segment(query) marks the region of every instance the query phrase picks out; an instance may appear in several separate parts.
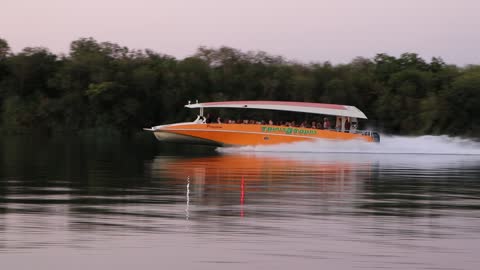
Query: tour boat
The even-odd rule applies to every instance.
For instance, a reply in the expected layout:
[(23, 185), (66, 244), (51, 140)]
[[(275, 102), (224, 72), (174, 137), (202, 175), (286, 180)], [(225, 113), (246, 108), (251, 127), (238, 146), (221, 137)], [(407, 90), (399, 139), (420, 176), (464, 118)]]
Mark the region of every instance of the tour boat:
[[(380, 142), (379, 133), (358, 129), (358, 119), (368, 119), (363, 112), (353, 106), (305, 102), (275, 101), (224, 101), (220, 102), (194, 103), (189, 102), (185, 107), (192, 109), (199, 109), (200, 112), (195, 121), (155, 126), (144, 129), (154, 133), (155, 136), (159, 141), (220, 146), (270, 145), (319, 140), (334, 140), (338, 141), (355, 140), (370, 142)], [(334, 117), (336, 118), (334, 129), (331, 125), (325, 126), (312, 127), (308, 125), (298, 126), (288, 123), (274, 124), (263, 121), (240, 121), (230, 122), (225, 123), (216, 119), (208, 119), (204, 114), (204, 109), (211, 108), (253, 109), (296, 112), (322, 115), (321, 119)], [(333, 119), (329, 122), (334, 123)]]

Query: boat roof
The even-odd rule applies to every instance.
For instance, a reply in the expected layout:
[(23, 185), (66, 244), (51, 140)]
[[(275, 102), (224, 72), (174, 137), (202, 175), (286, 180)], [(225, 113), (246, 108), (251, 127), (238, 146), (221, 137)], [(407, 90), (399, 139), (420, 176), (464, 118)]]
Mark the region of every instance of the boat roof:
[(332, 104), (305, 102), (279, 101), (223, 101), (221, 102), (193, 103), (184, 106), (192, 109), (197, 108), (239, 108), (273, 110), (288, 111), (309, 113), (316, 114), (352, 117), (356, 118), (367, 119), (364, 113), (354, 106)]

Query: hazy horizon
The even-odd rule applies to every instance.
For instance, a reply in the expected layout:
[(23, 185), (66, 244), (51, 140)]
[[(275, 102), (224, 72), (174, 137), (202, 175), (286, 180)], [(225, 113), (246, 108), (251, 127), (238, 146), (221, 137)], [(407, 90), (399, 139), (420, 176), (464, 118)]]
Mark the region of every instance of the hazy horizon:
[(92, 37), (101, 42), (108, 41), (133, 49), (147, 49), (181, 58), (191, 55), (201, 46), (214, 47), (227, 46), (246, 51), (262, 51), (300, 62), (319, 62), (346, 63), (358, 56), (370, 58), (379, 53), (385, 53), (396, 56), (406, 52), (417, 53), (426, 60), (440, 56), (445, 62), (459, 65), (480, 64), (480, 56), (477, 49), (480, 45), (480, 36), (477, 30), (480, 26), (480, 3), (472, 0), (448, 1), (423, 0), (419, 1), (406, 0), (399, 3), (392, 3), (379, 0), (353, 1), (342, 0), (333, 2), (321, 0), (273, 1), (269, 0), (233, 2), (216, 0), (192, 1), (181, 0), (171, 1), (140, 0), (136, 1), (110, 0), (98, 1), (90, 0), (78, 1), (45, 0), (33, 3), (27, 0), (4, 0), (0, 22), (0, 37), (6, 40), (15, 53), (26, 47), (45, 47), (54, 53), (68, 53), (70, 42), (83, 37)]

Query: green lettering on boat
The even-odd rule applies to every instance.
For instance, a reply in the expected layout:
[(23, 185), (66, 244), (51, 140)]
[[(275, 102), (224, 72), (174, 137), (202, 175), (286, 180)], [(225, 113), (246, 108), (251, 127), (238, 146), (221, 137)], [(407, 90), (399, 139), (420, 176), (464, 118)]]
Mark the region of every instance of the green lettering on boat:
[(302, 129), (287, 127), (274, 127), (262, 126), (261, 128), (262, 132), (282, 132), (286, 134), (296, 134), (309, 135), (313, 135), (317, 134), (317, 131), (316, 130), (306, 129)]

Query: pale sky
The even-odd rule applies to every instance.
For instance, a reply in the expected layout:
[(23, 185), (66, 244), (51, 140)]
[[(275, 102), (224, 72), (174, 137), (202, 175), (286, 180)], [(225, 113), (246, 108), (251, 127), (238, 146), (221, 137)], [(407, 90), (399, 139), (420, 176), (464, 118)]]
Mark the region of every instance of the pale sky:
[(471, 64), (480, 64), (480, 0), (290, 0), (137, 0), (133, 1), (119, 0), (0, 0), (0, 37), (7, 40), (15, 53), (28, 46), (43, 46), (55, 53), (68, 53), (70, 42), (81, 37), (92, 37), (99, 41), (109, 41), (134, 49), (149, 49), (181, 58), (192, 55), (199, 46), (218, 47), (224, 45), (243, 50), (260, 50), (302, 62), (320, 62), (345, 63), (357, 56), (370, 57), (382, 52), (397, 56), (404, 52), (415, 52), (428, 61), (433, 56), (441, 56), (446, 62), (460, 65)]

